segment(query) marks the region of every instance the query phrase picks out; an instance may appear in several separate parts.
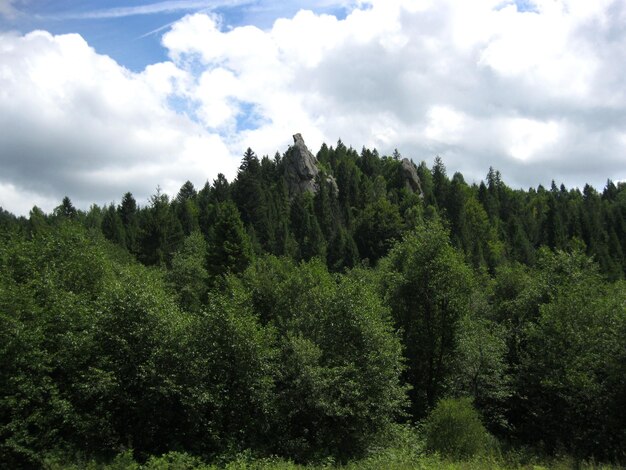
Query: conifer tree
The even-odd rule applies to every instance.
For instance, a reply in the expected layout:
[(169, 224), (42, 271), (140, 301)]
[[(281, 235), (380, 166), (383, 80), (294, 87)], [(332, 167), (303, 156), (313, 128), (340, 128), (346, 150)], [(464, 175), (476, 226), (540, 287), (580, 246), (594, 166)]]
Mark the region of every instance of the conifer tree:
[(125, 236), (125, 245), (127, 249), (133, 253), (136, 253), (138, 248), (137, 244), (137, 240), (139, 228), (138, 223), (138, 210), (136, 202), (131, 192), (124, 193), (124, 195), (120, 204), (117, 209), (124, 228)]
[(218, 203), (215, 208), (215, 222), (210, 233), (207, 253), (207, 264), (209, 273), (216, 278), (232, 273), (241, 273), (247, 267), (253, 256), (250, 240), (245, 230), (236, 206), (230, 200), (222, 203)]
[(164, 265), (170, 262), (172, 255), (178, 248), (183, 239), (184, 235), (181, 225), (170, 204), (167, 195), (160, 192), (160, 188), (157, 188), (157, 193), (150, 198), (150, 206), (142, 210), (142, 220), (139, 238), (140, 259), (147, 265)]
[(126, 237), (124, 227), (121, 219), (114, 205), (110, 204), (103, 214), (101, 229), (105, 237), (115, 243), (123, 247), (126, 247)]
[(61, 205), (56, 207), (54, 210), (54, 214), (59, 217), (70, 219), (74, 219), (77, 217), (78, 213), (76, 209), (68, 196), (65, 196), (62, 201)]
[(326, 248), (323, 235), (314, 212), (312, 196), (308, 193), (303, 194), (298, 194), (291, 203), (290, 219), (292, 231), (298, 246), (298, 252), (297, 259), (304, 260), (309, 260), (314, 257), (318, 257), (325, 258)]

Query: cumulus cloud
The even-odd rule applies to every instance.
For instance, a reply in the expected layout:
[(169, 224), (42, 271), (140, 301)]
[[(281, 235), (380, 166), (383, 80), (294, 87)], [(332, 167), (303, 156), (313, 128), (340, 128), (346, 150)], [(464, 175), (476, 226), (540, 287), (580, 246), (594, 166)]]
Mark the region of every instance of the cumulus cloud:
[[(332, 143), (339, 137), (353, 146), (368, 145), (389, 153), (396, 147), (416, 160), (429, 160), (441, 153), (449, 168), (462, 170), (470, 179), (480, 180), (490, 165), (500, 169), (510, 184), (529, 187), (555, 179), (570, 185), (603, 184), (606, 178), (624, 179), (624, 165), (616, 165), (624, 155), (623, 137), (626, 106), (624, 94), (626, 35), (620, 25), (625, 19), (622, 1), (538, 0), (522, 7), (511, 1), (483, 0), (475, 2), (374, 0), (363, 4), (343, 19), (302, 10), (292, 18), (278, 20), (265, 32), (253, 26), (225, 29), (217, 18), (206, 15), (189, 16), (178, 22), (162, 39), (173, 61), (183, 68), (202, 70), (187, 94), (199, 103), (199, 118), (207, 126), (225, 131), (231, 139), (268, 153), (280, 143), (286, 146), (291, 131), (302, 131), (315, 148), (324, 140)], [(258, 129), (235, 129), (242, 103), (250, 103), (261, 119)]]
[(191, 14), (174, 23), (161, 40), (171, 61), (149, 66), (140, 74), (131, 73), (109, 58), (96, 54), (80, 36), (36, 32), (25, 36), (0, 35), (0, 196), (0, 205), (8, 204), (16, 191), (59, 199), (65, 193), (86, 203), (117, 199), (127, 189), (147, 197), (158, 184), (173, 193), (188, 177), (197, 184), (221, 171), (232, 177), (242, 151), (250, 145), (260, 155), (286, 149), (294, 132), (302, 132), (312, 150), (341, 138), (347, 145), (375, 147), (383, 154), (395, 149), (419, 162), (441, 154), (450, 171), (460, 170), (469, 180), (480, 181), (491, 165), (501, 171), (506, 182), (517, 188), (548, 184), (552, 178), (571, 187), (589, 182), (601, 188), (606, 179), (626, 180), (626, 29), (626, 5), (620, 0), (562, 0), (504, 1), (409, 0), (323, 1), (351, 8), (345, 18), (303, 10), (291, 17), (278, 19), (267, 30), (252, 25), (231, 27), (215, 14)]
[[(78, 35), (53, 36), (45, 32), (37, 31), (24, 36), (0, 35), (0, 166), (0, 205), (20, 213), (26, 213), (33, 203), (30, 194), (40, 195), (36, 201), (49, 211), (67, 193), (79, 206), (86, 207), (92, 202), (103, 203), (118, 199), (126, 191), (132, 191), (143, 203), (158, 185), (172, 194), (188, 177), (198, 185), (219, 171), (233, 175), (236, 163), (221, 139), (188, 118), (171, 110), (167, 102), (187, 75), (170, 63), (153, 64), (139, 74), (131, 73), (106, 56), (99, 55)], [(23, 192), (24, 196), (20, 204), (14, 194)]]

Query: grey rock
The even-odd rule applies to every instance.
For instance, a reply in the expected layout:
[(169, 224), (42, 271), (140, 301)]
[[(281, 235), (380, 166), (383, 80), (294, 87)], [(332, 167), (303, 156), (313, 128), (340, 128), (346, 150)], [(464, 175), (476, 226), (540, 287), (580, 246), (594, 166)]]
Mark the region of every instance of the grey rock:
[(300, 133), (293, 135), (294, 144), (287, 152), (285, 156), (286, 163), (285, 168), (285, 175), (290, 197), (307, 192), (316, 193), (318, 189), (316, 182), (316, 178), (319, 173), (318, 162), (315, 156), (307, 148)]
[(417, 173), (417, 170), (414, 164), (407, 158), (403, 158), (401, 162), (401, 174), (404, 179), (406, 188), (414, 193), (417, 192), (423, 197), (423, 192), (421, 186), (421, 182)]
[(334, 177), (330, 175), (329, 174), (326, 178), (326, 183), (329, 185), (331, 192), (332, 195), (337, 196), (339, 193), (339, 189), (336, 181)]

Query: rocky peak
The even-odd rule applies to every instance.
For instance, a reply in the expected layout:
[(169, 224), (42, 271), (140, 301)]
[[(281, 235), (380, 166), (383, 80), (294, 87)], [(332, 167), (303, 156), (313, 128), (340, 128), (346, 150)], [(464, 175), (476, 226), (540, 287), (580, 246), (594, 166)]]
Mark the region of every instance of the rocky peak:
[(421, 183), (418, 175), (417, 170), (413, 162), (406, 158), (402, 158), (400, 170), (403, 178), (404, 178), (406, 188), (413, 192), (417, 192), (421, 196), (423, 197), (423, 192), (421, 187)]
[(293, 135), (294, 144), (287, 152), (285, 156), (285, 175), (290, 196), (294, 196), (306, 192), (316, 193), (318, 189), (316, 182), (316, 178), (319, 173), (318, 162), (316, 158), (308, 149), (300, 133)]

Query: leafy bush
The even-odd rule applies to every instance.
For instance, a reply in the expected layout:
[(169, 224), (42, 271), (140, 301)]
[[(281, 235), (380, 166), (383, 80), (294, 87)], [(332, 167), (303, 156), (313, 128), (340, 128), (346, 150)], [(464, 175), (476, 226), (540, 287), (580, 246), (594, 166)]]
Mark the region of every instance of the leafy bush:
[(444, 456), (455, 458), (466, 458), (482, 453), (486, 448), (489, 441), (489, 436), (482, 423), (478, 413), (473, 407), (470, 398), (460, 398), (456, 399), (444, 399), (440, 401), (427, 418), (425, 425), (426, 447), (429, 451), (438, 452)]

